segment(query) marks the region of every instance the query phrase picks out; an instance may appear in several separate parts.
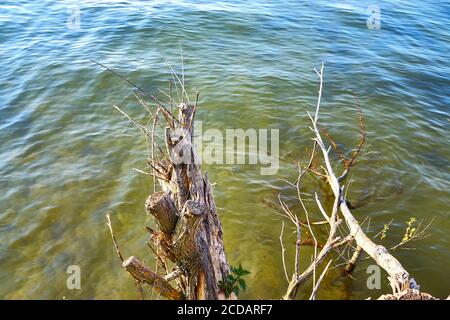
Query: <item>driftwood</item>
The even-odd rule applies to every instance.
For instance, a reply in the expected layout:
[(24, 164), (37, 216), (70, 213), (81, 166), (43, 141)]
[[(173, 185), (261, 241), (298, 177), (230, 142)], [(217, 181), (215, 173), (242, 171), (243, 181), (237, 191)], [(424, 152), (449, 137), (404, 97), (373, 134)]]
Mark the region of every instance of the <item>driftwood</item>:
[[(150, 233), (149, 245), (155, 254), (159, 264), (165, 272), (165, 276), (153, 271), (137, 258), (132, 256), (124, 261), (116, 243), (109, 220), (108, 224), (117, 251), (126, 271), (138, 281), (151, 285), (157, 293), (168, 299), (225, 299), (224, 294), (218, 286), (219, 281), (223, 281), (230, 272), (225, 255), (222, 237), (222, 228), (217, 212), (208, 176), (202, 174), (200, 163), (193, 144), (193, 134), (194, 120), (197, 104), (181, 103), (177, 106), (178, 112), (177, 118), (172, 111), (172, 100), (170, 96), (170, 111), (162, 102), (151, 96), (158, 106), (155, 114), (148, 110), (148, 105), (140, 99), (152, 116), (154, 121), (151, 132), (135, 121), (118, 107), (115, 107), (139, 128), (151, 141), (151, 158), (148, 162), (153, 175), (159, 183), (161, 190), (150, 195), (145, 202), (145, 211), (154, 218), (159, 230), (147, 229)], [(158, 114), (163, 114), (167, 124), (164, 130), (165, 151), (156, 142), (155, 128), (159, 120)], [(161, 155), (160, 160), (155, 160), (155, 152), (157, 148)], [(176, 288), (168, 282), (176, 281)], [(169, 264), (173, 266), (170, 272)], [(230, 298), (236, 298), (233, 294)]]
[[(208, 176), (202, 174), (200, 163), (194, 147), (193, 136), (194, 121), (197, 104), (190, 104), (182, 81), (174, 74), (181, 86), (188, 103), (181, 102), (176, 108), (178, 112), (177, 116), (173, 113), (171, 87), (168, 95), (170, 108), (158, 100), (124, 78), (139, 91), (153, 100), (156, 104), (157, 110), (153, 113), (146, 102), (138, 96), (139, 100), (150, 114), (153, 120), (151, 132), (145, 127), (139, 124), (117, 107), (116, 108), (140, 129), (150, 141), (149, 159), (150, 173), (140, 170), (136, 171), (153, 175), (158, 182), (161, 190), (150, 195), (145, 202), (145, 211), (155, 219), (158, 230), (147, 228), (151, 235), (148, 243), (164, 273), (153, 271), (136, 257), (132, 256), (125, 260), (120, 252), (113, 233), (109, 215), (107, 218), (115, 248), (125, 270), (138, 282), (150, 285), (160, 295), (170, 300), (191, 299), (224, 299), (225, 295), (217, 284), (225, 280), (230, 271), (225, 254), (222, 236), (222, 228), (217, 212)], [(321, 283), (331, 263), (330, 260), (316, 282), (316, 270), (329, 254), (343, 246), (355, 242), (356, 248), (352, 257), (347, 263), (344, 273), (351, 274), (361, 253), (365, 251), (387, 274), (394, 294), (380, 297), (380, 299), (427, 299), (432, 297), (418, 291), (419, 286), (395, 257), (391, 255), (385, 247), (375, 244), (364, 232), (358, 222), (351, 213), (349, 201), (345, 197), (343, 183), (361, 150), (365, 140), (365, 130), (361, 112), (360, 117), (361, 139), (355, 151), (348, 157), (342, 153), (327, 131), (323, 131), (330, 140), (331, 146), (327, 148), (322, 139), (318, 126), (319, 113), (323, 86), (323, 63), (319, 73), (316, 69), (320, 82), (319, 94), (314, 117), (309, 114), (314, 141), (311, 157), (307, 166), (303, 169), (299, 168), (299, 175), (295, 183), (289, 183), (296, 188), (299, 200), (306, 216), (306, 221), (300, 220), (279, 196), (280, 207), (284, 215), (296, 226), (297, 236), (294, 271), (290, 281), (286, 269), (284, 255), (285, 251), (282, 240), (284, 225), (280, 236), (285, 274), (289, 284), (283, 299), (294, 299), (300, 287), (313, 277), (313, 288), (310, 299), (315, 299)], [(325, 211), (316, 193), (315, 198), (319, 211), (325, 220), (319, 223), (310, 221), (308, 212), (301, 197), (301, 182), (306, 173), (311, 173), (326, 181), (334, 196), (334, 203), (330, 215)], [(307, 241), (309, 245), (314, 245), (314, 254), (311, 264), (301, 273), (299, 269), (300, 248), (305, 242), (301, 237), (302, 227), (307, 227), (312, 238)], [(332, 146), (341, 159), (345, 167), (341, 175), (336, 175), (330, 162), (329, 153)], [(311, 227), (328, 224), (330, 228), (327, 241), (320, 246)], [(166, 122), (163, 137), (156, 134), (156, 124), (161, 125), (159, 118), (161, 114)], [(322, 173), (317, 168), (317, 152), (322, 154)], [(344, 221), (347, 226), (349, 234), (343, 234), (340, 228)], [(164, 140), (164, 148), (156, 143), (156, 137)], [(157, 160), (155, 152), (159, 152), (160, 156)], [(237, 298), (232, 294), (231, 299)]]
[[(355, 151), (348, 157), (338, 150), (337, 145), (326, 130), (320, 130), (318, 126), (319, 113), (323, 86), (323, 63), (319, 72), (316, 70), (320, 83), (318, 99), (314, 116), (308, 113), (311, 123), (311, 127), (314, 137), (313, 149), (309, 163), (303, 170), (299, 167), (299, 176), (295, 183), (289, 183), (297, 189), (299, 200), (306, 215), (307, 221), (306, 225), (315, 242), (315, 249), (311, 264), (301, 274), (298, 269), (298, 260), (300, 247), (297, 243), (295, 256), (296, 260), (293, 274), (283, 299), (294, 299), (300, 287), (313, 277), (313, 292), (310, 299), (314, 299), (322, 275), (316, 284), (316, 270), (329, 254), (341, 246), (355, 242), (356, 248), (351, 258), (347, 263), (344, 272), (348, 274), (352, 272), (361, 253), (365, 252), (382, 268), (387, 272), (389, 281), (393, 291), (393, 295), (388, 296), (397, 299), (426, 299), (429, 295), (418, 292), (419, 286), (397, 259), (384, 247), (373, 242), (365, 233), (358, 222), (351, 213), (349, 201), (345, 198), (343, 182), (347, 177), (351, 167), (355, 164), (356, 159), (364, 143), (366, 134), (361, 112), (360, 119), (361, 139)], [(308, 171), (319, 177), (327, 183), (333, 193), (334, 203), (331, 214), (326, 214), (316, 193), (315, 198), (319, 211), (328, 223), (330, 227), (326, 244), (318, 251), (317, 241), (312, 230), (313, 225), (309, 220), (309, 216), (301, 196), (301, 180)], [(279, 197), (281, 212), (296, 226), (299, 240), (301, 230), (303, 226), (296, 215), (292, 213), (287, 204)], [(332, 166), (329, 155), (332, 146), (342, 160), (345, 168), (342, 174), (337, 176)], [(337, 234), (338, 226), (344, 221), (348, 229), (348, 234)], [(321, 135), (321, 131), (330, 139), (330, 147), (326, 147)], [(318, 159), (317, 153), (322, 155), (321, 171), (316, 170)], [(284, 246), (282, 246), (282, 255), (284, 255)]]
[(163, 232), (168, 236), (170, 236), (175, 228), (178, 218), (177, 209), (171, 197), (169, 192), (160, 191), (153, 194), (149, 196), (145, 204), (145, 209), (147, 213), (153, 215), (159, 226), (161, 231)]
[(144, 282), (150, 285), (154, 288), (156, 292), (167, 298), (171, 300), (180, 300), (184, 299), (184, 295), (175, 289), (169, 284), (167, 280), (161, 277), (155, 273), (149, 268), (136, 258), (132, 256), (123, 262), (123, 266), (127, 272), (129, 272), (135, 279), (139, 281)]
[(164, 258), (169, 259), (176, 267), (178, 271), (183, 295), (188, 299), (216, 299), (224, 298), (217, 283), (226, 278), (229, 268), (225, 255), (222, 237), (222, 228), (216, 210), (211, 188), (207, 175), (202, 175), (201, 168), (196, 152), (193, 146), (193, 130), (196, 105), (181, 103), (178, 107), (178, 118), (171, 116), (169, 124), (165, 129), (166, 158), (153, 164), (154, 171), (159, 172), (158, 180), (162, 190), (149, 196), (145, 205), (146, 211), (154, 217), (161, 231), (151, 230), (151, 240)]
[[(151, 235), (147, 243), (154, 253), (157, 264), (157, 271), (153, 271), (137, 258), (132, 256), (125, 260), (120, 251), (113, 232), (109, 215), (107, 215), (107, 222), (116, 251), (126, 271), (139, 283), (149, 284), (162, 296), (168, 299), (225, 299), (225, 295), (218, 283), (225, 280), (230, 271), (226, 258), (222, 236), (222, 228), (217, 212), (208, 176), (201, 173), (201, 166), (194, 145), (193, 137), (194, 121), (198, 99), (197, 92), (195, 103), (191, 104), (184, 86), (184, 70), (181, 78), (176, 74), (170, 64), (166, 61), (172, 72), (173, 82), (169, 81), (169, 94), (158, 88), (170, 101), (164, 102), (151, 95), (119, 73), (98, 62), (90, 60), (128, 83), (137, 91), (133, 93), (151, 117), (146, 126), (142, 125), (118, 107), (114, 107), (140, 130), (146, 138), (149, 156), (148, 163), (151, 172), (133, 168), (135, 171), (154, 176), (153, 187), (153, 194), (149, 195), (145, 203), (145, 211), (155, 219), (158, 230), (147, 228)], [(182, 102), (175, 106), (172, 90), (173, 83), (178, 99)], [(164, 132), (163, 137), (156, 132), (158, 125)], [(157, 144), (157, 139), (164, 140), (164, 145)], [(161, 191), (155, 192), (158, 181)], [(168, 282), (176, 282), (176, 288)], [(232, 292), (230, 299), (236, 298)], [(165, 125), (160, 120), (163, 116)], [(160, 275), (161, 269), (166, 274)]]

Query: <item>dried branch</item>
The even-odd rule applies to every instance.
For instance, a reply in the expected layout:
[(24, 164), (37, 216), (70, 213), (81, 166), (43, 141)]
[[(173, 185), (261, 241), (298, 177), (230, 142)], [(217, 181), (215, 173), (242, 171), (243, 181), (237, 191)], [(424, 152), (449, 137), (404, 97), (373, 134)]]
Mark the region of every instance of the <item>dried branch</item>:
[(173, 288), (166, 280), (155, 273), (139, 260), (135, 257), (131, 256), (127, 260), (123, 262), (123, 266), (127, 272), (131, 274), (137, 281), (144, 282), (152, 286), (156, 292), (170, 300), (181, 300), (185, 299), (184, 295), (180, 292)]
[(123, 257), (119, 249), (119, 247), (117, 243), (116, 239), (114, 235), (110, 218), (110, 215), (108, 214), (106, 215), (107, 221), (107, 225), (110, 231), (110, 232), (115, 249), (116, 252), (119, 258), (122, 262), (124, 261)]
[(319, 147), (322, 152), (327, 173), (328, 178), (327, 180), (332, 190), (335, 197), (339, 202), (339, 208), (350, 230), (350, 234), (354, 237), (357, 244), (359, 246), (374, 259), (377, 264), (384, 269), (389, 275), (389, 279), (394, 292), (399, 292), (409, 288), (419, 288), (415, 281), (403, 267), (397, 259), (388, 253), (388, 251), (383, 246), (374, 244), (366, 235), (355, 218), (353, 216), (348, 206), (344, 196), (338, 179), (335, 175), (329, 157), (329, 150), (325, 146), (317, 126), (317, 117), (320, 106), (318, 103), (315, 119), (310, 116), (313, 131)]
[(323, 271), (315, 287), (314, 287), (309, 300), (315, 300), (315, 296), (324, 277), (326, 273), (327, 272), (330, 265), (333, 260), (330, 260)]
[(283, 243), (284, 224), (284, 221), (282, 221), (282, 225), (281, 229), (280, 238), (279, 236), (281, 248), (282, 254), (282, 260), (283, 268), (285, 275), (287, 281), (289, 282), (289, 279), (286, 266), (285, 257), (285, 252), (286, 250)]
[[(394, 292), (400, 292), (409, 288), (415, 289), (419, 287), (414, 280), (395, 257), (389, 254), (386, 248), (376, 244), (366, 236), (360, 225), (351, 213), (344, 188), (340, 183), (346, 178), (351, 168), (355, 163), (365, 142), (366, 132), (363, 115), (357, 100), (359, 115), (360, 139), (356, 148), (352, 153), (350, 157), (346, 157), (339, 149), (337, 145), (325, 129), (321, 131), (329, 138), (331, 145), (327, 148), (322, 139), (318, 123), (321, 100), (323, 89), (323, 71), (324, 67), (323, 62), (319, 71), (315, 70), (320, 80), (318, 98), (314, 116), (308, 113), (311, 123), (311, 129), (314, 135), (314, 142), (313, 151), (307, 166), (304, 170), (299, 169), (299, 176), (293, 186), (297, 189), (298, 199), (306, 216), (306, 226), (309, 230), (314, 240), (315, 248), (313, 259), (309, 266), (300, 274), (295, 270), (283, 299), (294, 299), (298, 289), (313, 275), (313, 289), (310, 299), (314, 298), (322, 280), (331, 263), (329, 262), (317, 283), (315, 281), (315, 271), (329, 253), (334, 249), (338, 250), (338, 255), (346, 260), (346, 271), (349, 275), (354, 268), (360, 255), (364, 250), (381, 267), (385, 269)], [(330, 228), (327, 241), (317, 254), (317, 241), (312, 230), (308, 212), (302, 200), (300, 186), (301, 180), (306, 172), (311, 172), (325, 180), (331, 189), (334, 198), (334, 202), (331, 214), (327, 214), (315, 192), (315, 200), (319, 211), (325, 219)], [(335, 174), (330, 161), (329, 153), (332, 146), (341, 159), (345, 169), (338, 179)], [(356, 248), (351, 258), (346, 259), (338, 249), (345, 244), (344, 253), (347, 248), (352, 248), (351, 241), (356, 241)], [(284, 212), (283, 216), (287, 217), (295, 224), (295, 216), (281, 199), (279, 194), (280, 206)], [(316, 148), (322, 155), (323, 166), (321, 166), (323, 173), (317, 171), (312, 165), (316, 159)], [(424, 236), (424, 230), (417, 231), (413, 229), (415, 233), (403, 239), (403, 244), (417, 238)], [(341, 221), (338, 217), (338, 211), (342, 216), (349, 230), (348, 236), (340, 227)], [(339, 229), (341, 236), (336, 235)], [(298, 246), (301, 241), (296, 241)]]

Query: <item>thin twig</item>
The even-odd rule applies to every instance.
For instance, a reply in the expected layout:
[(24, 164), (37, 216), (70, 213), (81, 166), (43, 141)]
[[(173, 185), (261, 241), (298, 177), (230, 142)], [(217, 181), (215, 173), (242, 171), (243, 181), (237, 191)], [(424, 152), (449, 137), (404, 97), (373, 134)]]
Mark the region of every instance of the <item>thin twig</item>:
[(281, 246), (282, 256), (282, 260), (283, 268), (287, 282), (289, 282), (289, 279), (286, 266), (285, 257), (285, 252), (286, 250), (283, 243), (284, 224), (284, 221), (282, 221), (282, 225), (281, 229), (280, 238), (279, 236)]
[(328, 269), (328, 268), (333, 260), (331, 259), (326, 266), (324, 270), (319, 278), (317, 283), (313, 290), (309, 299), (310, 300), (315, 300), (315, 296), (322, 281)]
[(109, 228), (112, 239), (115, 249), (116, 252), (119, 258), (123, 263), (124, 261), (123, 257), (119, 249), (119, 247), (117, 243), (116, 239), (114, 235), (110, 218), (110, 215), (108, 214), (106, 215), (107, 221), (107, 225)]

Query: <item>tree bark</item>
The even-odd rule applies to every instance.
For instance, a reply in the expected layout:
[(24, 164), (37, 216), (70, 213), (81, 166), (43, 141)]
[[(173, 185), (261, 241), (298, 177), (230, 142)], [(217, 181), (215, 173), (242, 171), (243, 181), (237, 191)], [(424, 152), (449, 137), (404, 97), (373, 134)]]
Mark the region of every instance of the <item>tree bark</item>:
[(139, 281), (144, 282), (152, 286), (155, 290), (157, 292), (170, 300), (180, 300), (184, 299), (184, 295), (175, 289), (164, 279), (155, 273), (134, 256), (132, 256), (123, 262), (123, 266), (127, 272), (129, 272), (133, 277)]
[(153, 215), (159, 226), (162, 232), (168, 235), (171, 235), (175, 228), (178, 219), (177, 210), (171, 198), (169, 193), (162, 191), (153, 194), (149, 196), (145, 204), (145, 208), (148, 214)]
[[(179, 273), (178, 280), (185, 285), (180, 291), (170, 289), (166, 280), (152, 272), (132, 257), (127, 260), (126, 270), (137, 279), (153, 285), (159, 293), (169, 299), (177, 298), (196, 299), (223, 299), (224, 295), (218, 286), (218, 282), (225, 279), (230, 271), (226, 258), (222, 236), (222, 227), (217, 212), (208, 176), (202, 174), (200, 162), (193, 143), (193, 133), (195, 106), (182, 103), (178, 107), (179, 112), (177, 120), (171, 115), (165, 118), (173, 117), (165, 130), (165, 141), (167, 153), (165, 159), (156, 163), (149, 162), (154, 170), (158, 172), (157, 177), (162, 190), (149, 196), (145, 204), (145, 211), (155, 218), (160, 231), (150, 230), (152, 234), (151, 240), (159, 249), (162, 260), (166, 258), (174, 264)], [(167, 279), (173, 279), (166, 275)], [(178, 292), (176, 295), (173, 290)]]

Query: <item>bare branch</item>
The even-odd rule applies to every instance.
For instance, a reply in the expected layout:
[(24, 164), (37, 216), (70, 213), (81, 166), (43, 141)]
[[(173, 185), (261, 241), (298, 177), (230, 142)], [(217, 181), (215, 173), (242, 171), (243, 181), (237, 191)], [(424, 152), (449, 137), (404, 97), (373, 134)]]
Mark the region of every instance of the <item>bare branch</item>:
[(119, 247), (117, 243), (116, 239), (114, 235), (110, 218), (110, 215), (108, 214), (106, 215), (107, 221), (107, 225), (110, 231), (110, 232), (115, 249), (116, 252), (119, 258), (122, 262), (124, 261), (123, 257), (119, 249)]
[(324, 270), (319, 278), (319, 279), (315, 287), (314, 287), (309, 300), (315, 300), (315, 296), (322, 281), (325, 275), (328, 270), (329, 267), (333, 260), (330, 260), (326, 266)]
[(280, 235), (279, 240), (280, 238), (280, 242), (282, 253), (282, 258), (283, 268), (287, 282), (289, 282), (289, 279), (286, 267), (285, 256), (285, 252), (286, 250), (283, 243), (283, 239), (284, 225), (284, 221), (282, 221), (282, 226)]

